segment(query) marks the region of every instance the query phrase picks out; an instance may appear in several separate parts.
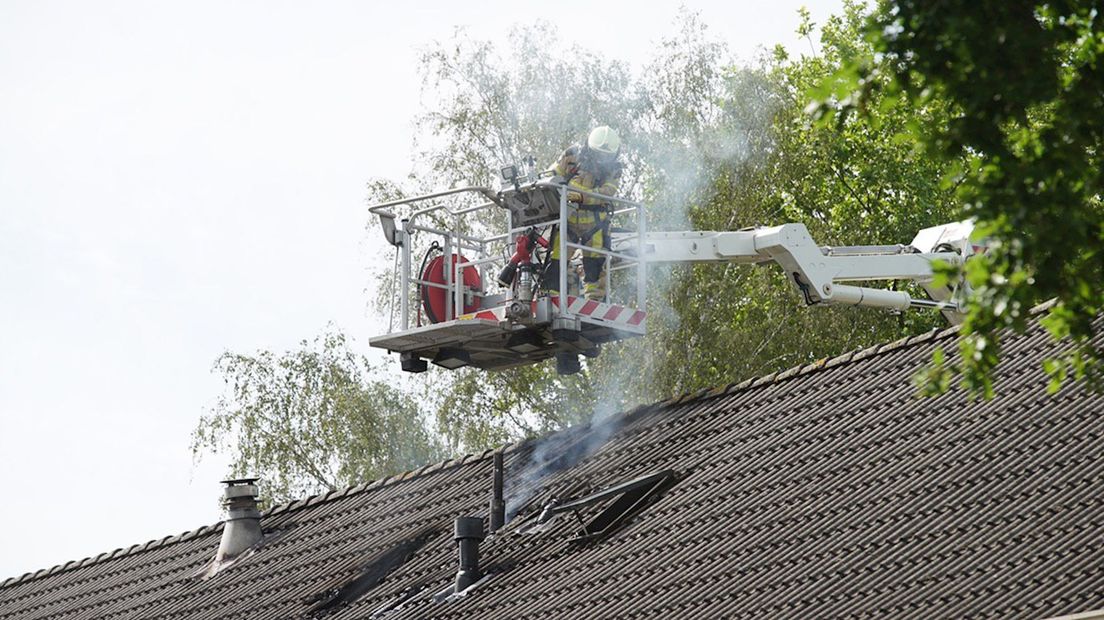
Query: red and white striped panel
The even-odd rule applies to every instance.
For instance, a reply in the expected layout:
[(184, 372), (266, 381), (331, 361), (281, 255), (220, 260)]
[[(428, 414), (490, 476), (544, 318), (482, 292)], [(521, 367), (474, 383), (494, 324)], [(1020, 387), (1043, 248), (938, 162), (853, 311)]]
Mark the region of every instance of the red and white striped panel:
[[(608, 304), (580, 297), (568, 296), (566, 312), (572, 314), (596, 320), (616, 326), (624, 326), (632, 328), (640, 328), (643, 324), (646, 317), (646, 312), (642, 310), (637, 310), (614, 304)], [(559, 307), (559, 297), (553, 297), (552, 302)]]
[(507, 306), (503, 305), (494, 308), (486, 309), (471, 313), (464, 314), (457, 317), (457, 320), (476, 320), (480, 319), (484, 320), (501, 321), (506, 320), (506, 312)]
[[(645, 311), (637, 310), (614, 304), (607, 304), (581, 297), (567, 296), (568, 305), (565, 313), (576, 315), (602, 324), (629, 329), (638, 332), (642, 332), (646, 315)], [(501, 321), (506, 320), (506, 305), (504, 305), (458, 316), (457, 320), (481, 320)], [(559, 297), (551, 297), (552, 303), (559, 308)], [(532, 312), (536, 314), (536, 302), (532, 302)]]

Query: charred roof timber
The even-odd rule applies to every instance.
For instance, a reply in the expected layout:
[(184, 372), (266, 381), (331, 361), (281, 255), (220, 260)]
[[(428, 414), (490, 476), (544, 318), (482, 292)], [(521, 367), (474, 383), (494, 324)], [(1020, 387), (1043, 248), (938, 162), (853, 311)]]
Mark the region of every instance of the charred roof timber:
[(229, 514), (224, 524), (222, 535), (215, 562), (221, 563), (231, 560), (263, 540), (258, 503), (259, 489), (256, 485), (257, 477), (221, 481), (225, 486), (223, 503)]
[[(312, 598), (313, 605), (307, 612), (313, 616), (318, 617), (334, 612), (356, 601), (387, 578), (390, 573), (406, 562), (432, 538), (440, 532), (434, 530), (426, 530), (376, 556), (362, 566), (354, 578), (340, 587), (320, 594)], [(388, 611), (401, 605), (420, 590), (420, 586), (406, 588), (397, 599), (374, 612), (372, 617), (381, 617)]]

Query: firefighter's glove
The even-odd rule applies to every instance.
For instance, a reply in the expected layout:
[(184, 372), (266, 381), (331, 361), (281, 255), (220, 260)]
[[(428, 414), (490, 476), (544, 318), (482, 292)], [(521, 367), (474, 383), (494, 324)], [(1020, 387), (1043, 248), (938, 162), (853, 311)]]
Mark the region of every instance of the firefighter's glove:
[(581, 193), (577, 192), (569, 191), (567, 194), (567, 199), (569, 202), (580, 203), (580, 205), (583, 201), (583, 197)]

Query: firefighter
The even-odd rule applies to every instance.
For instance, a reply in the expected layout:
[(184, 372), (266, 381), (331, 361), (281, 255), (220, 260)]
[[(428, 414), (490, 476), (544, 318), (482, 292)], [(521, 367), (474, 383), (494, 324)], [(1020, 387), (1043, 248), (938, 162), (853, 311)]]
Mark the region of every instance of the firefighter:
[[(552, 169), (554, 176), (561, 178), (568, 187), (610, 196), (617, 194), (622, 168), (619, 161), (620, 139), (616, 131), (607, 126), (600, 126), (590, 132), (584, 145), (575, 145), (568, 148)], [(600, 198), (568, 190), (567, 198), (569, 202), (568, 224), (569, 240), (592, 248), (609, 249), (609, 228), (610, 206)], [(603, 273), (606, 260), (602, 254), (583, 250), (583, 294), (586, 298), (602, 301), (606, 295)], [(551, 260), (544, 274), (543, 290), (556, 294), (559, 285), (560, 251), (555, 232), (551, 238), (552, 248)]]

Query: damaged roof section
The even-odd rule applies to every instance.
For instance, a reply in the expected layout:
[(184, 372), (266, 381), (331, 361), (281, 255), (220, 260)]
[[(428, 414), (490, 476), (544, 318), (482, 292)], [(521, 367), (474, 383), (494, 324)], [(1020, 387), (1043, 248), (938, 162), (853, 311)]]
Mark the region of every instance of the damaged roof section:
[[(631, 617), (636, 618), (807, 617), (1056, 617), (1103, 607), (1104, 451), (1099, 450), (1104, 396), (1072, 383), (1050, 396), (1041, 360), (1062, 350), (1037, 326), (1026, 335), (1007, 338), (994, 401), (971, 402), (960, 392), (918, 400), (910, 378), (927, 363), (935, 346), (953, 349), (954, 332), (933, 333), (741, 384), (638, 408), (607, 427), (576, 430), (504, 449), (505, 490), (513, 519), (478, 542), (479, 585), (454, 596), (436, 596), (454, 586), (459, 568), (453, 521), (462, 516), (488, 517), (494, 457), (490, 452), (271, 509), (260, 518), (264, 530), (283, 532), (204, 581), (195, 577), (219, 549), (221, 525), (8, 580), (0, 586), (0, 619), (48, 619), (413, 618)], [(563, 506), (538, 534), (525, 534), (554, 498)], [(551, 444), (553, 456), (573, 455), (545, 468), (538, 453)], [(575, 448), (590, 432), (605, 433), (595, 447)]]
[(355, 602), (386, 579), (394, 570), (406, 562), (434, 536), (435, 531), (427, 530), (377, 555), (358, 569), (357, 574), (351, 579), (339, 587), (315, 595), (312, 599), (316, 601), (308, 610), (309, 615), (319, 617), (332, 613)]
[(671, 470), (663, 470), (658, 472), (642, 476), (571, 500), (563, 501), (554, 496), (537, 512), (532, 514), (514, 532), (520, 535), (543, 533), (550, 530), (555, 519), (565, 515), (571, 515), (580, 527), (572, 541), (585, 542), (597, 540), (607, 535), (642, 511), (677, 481), (678, 474)]

